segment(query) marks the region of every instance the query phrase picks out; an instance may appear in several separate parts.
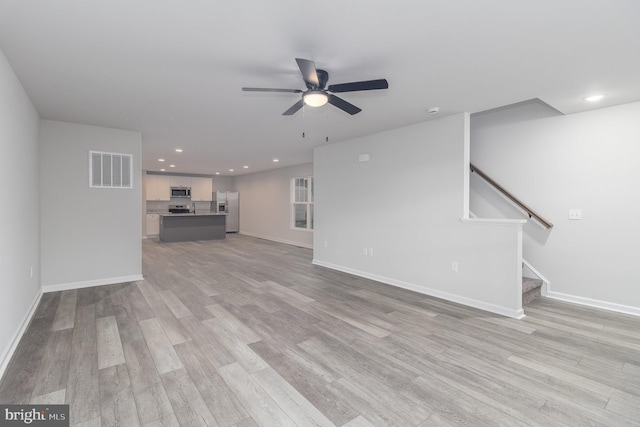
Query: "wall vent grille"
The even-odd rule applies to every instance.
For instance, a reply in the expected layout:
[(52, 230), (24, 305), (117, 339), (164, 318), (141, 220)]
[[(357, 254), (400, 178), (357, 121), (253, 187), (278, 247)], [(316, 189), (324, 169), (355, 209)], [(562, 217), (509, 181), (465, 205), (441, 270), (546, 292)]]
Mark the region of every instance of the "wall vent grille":
[(99, 188), (119, 188), (132, 189), (132, 169), (133, 163), (131, 154), (114, 153), (94, 151), (90, 151), (89, 165), (90, 187)]

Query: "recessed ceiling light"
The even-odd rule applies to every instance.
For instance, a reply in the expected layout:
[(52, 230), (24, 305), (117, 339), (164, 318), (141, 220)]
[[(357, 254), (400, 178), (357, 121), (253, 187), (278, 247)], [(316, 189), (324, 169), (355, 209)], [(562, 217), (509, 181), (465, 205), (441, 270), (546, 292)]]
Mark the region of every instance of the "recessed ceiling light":
[(215, 175), (220, 175), (220, 172), (215, 172)]
[(179, 153), (183, 152), (183, 149), (179, 148), (176, 148), (175, 151)]
[(173, 164), (171, 164), (170, 167), (173, 168), (176, 166)]
[(274, 157), (273, 162), (279, 162), (279, 159), (275, 158)]
[(584, 98), (585, 101), (590, 102), (597, 102), (603, 99), (606, 95), (607, 94), (594, 94)]
[(229, 172), (234, 172), (234, 169), (229, 169)]
[(162, 171), (164, 172), (166, 170), (163, 168), (159, 170)]
[(166, 160), (162, 158), (159, 158), (158, 160), (159, 162), (163, 162)]
[(439, 107), (432, 107), (428, 109), (428, 114), (432, 115), (435, 114), (439, 113), (440, 109)]
[(246, 165), (242, 167), (245, 169), (248, 169), (249, 167), (250, 166)]

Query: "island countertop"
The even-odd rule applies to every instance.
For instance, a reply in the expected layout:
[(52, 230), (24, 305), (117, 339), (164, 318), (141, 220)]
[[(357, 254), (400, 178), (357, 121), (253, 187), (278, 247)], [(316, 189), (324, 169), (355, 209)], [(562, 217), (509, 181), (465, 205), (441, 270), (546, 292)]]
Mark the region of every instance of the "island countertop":
[(210, 212), (204, 212), (200, 213), (183, 213), (159, 214), (160, 218), (160, 226), (159, 235), (160, 241), (165, 242), (192, 241), (203, 240), (226, 239), (226, 233), (225, 227), (226, 223), (226, 215)]
[(221, 213), (209, 212), (203, 211), (202, 213), (198, 212), (194, 213), (193, 212), (189, 213), (160, 213), (158, 214), (162, 217), (174, 217), (187, 216), (191, 217), (198, 216), (226, 216), (226, 213)]

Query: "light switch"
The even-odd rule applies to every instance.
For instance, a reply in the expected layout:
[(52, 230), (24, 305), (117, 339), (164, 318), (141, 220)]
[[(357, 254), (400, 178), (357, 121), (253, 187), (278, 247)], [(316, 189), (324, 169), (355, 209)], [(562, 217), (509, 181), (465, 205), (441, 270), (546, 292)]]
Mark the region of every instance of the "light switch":
[(581, 220), (582, 218), (582, 211), (579, 209), (571, 209), (569, 210), (568, 219), (571, 220)]

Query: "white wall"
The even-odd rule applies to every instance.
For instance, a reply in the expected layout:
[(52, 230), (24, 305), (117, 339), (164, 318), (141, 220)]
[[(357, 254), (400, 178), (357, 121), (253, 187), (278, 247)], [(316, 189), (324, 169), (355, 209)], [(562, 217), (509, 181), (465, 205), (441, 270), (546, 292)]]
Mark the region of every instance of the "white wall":
[[(42, 286), (45, 291), (113, 283), (141, 279), (141, 237), (142, 199), (140, 162), (141, 156), (141, 134), (138, 132), (43, 120), (40, 127), (41, 143), (41, 244)], [(119, 189), (89, 188), (89, 150), (133, 154), (133, 189)]]
[[(460, 114), (318, 148), (314, 155), (316, 229), (314, 239), (314, 263), (514, 317), (521, 317), (521, 222), (495, 222), (481, 223), (460, 219), (467, 217), (469, 138), (469, 114)], [(370, 162), (358, 162), (359, 154), (369, 154)], [(458, 262), (458, 272), (452, 272), (452, 262)]]
[(227, 176), (217, 176), (213, 178), (213, 192), (222, 191), (233, 191), (233, 177)]
[[(313, 176), (313, 163), (305, 164), (268, 171), (234, 177), (232, 189), (239, 192), (240, 210), (240, 233), (252, 236), (310, 248), (313, 241), (313, 231), (291, 229), (291, 214), (290, 185), (292, 178), (308, 176)], [(218, 178), (214, 178), (215, 185)]]
[(0, 287), (0, 376), (4, 369), (18, 337), (31, 309), (38, 300), (40, 287), (39, 177), (38, 164), (39, 116), (2, 52), (0, 50), (0, 146), (2, 150), (0, 157), (0, 178), (7, 190), (13, 187), (14, 191), (5, 193), (5, 200), (10, 200), (10, 204), (0, 209), (0, 223), (2, 227), (0, 246), (0, 270), (2, 274)]
[[(637, 264), (640, 257), (639, 187), (640, 179), (640, 102), (565, 116), (557, 115), (535, 103), (474, 116), (472, 120), (472, 162), (515, 195), (552, 222), (555, 226), (548, 231), (531, 221), (524, 227), (524, 258), (550, 281), (551, 296), (573, 301), (631, 313), (640, 314)], [(481, 182), (473, 180), (471, 210), (479, 216), (525, 218), (521, 214), (499, 198)], [(583, 220), (568, 221), (568, 209), (582, 209)]]

